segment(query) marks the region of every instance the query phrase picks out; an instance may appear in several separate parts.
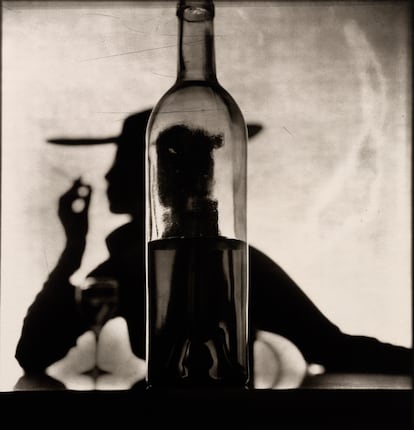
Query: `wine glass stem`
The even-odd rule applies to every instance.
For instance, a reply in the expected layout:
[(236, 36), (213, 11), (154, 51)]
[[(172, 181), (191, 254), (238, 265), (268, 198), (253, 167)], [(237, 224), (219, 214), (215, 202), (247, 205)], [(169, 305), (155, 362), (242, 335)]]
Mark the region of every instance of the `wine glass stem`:
[(102, 372), (97, 363), (98, 363), (98, 346), (100, 331), (101, 327), (96, 326), (92, 328), (95, 336), (95, 349), (94, 366), (90, 374), (96, 384), (97, 379), (100, 375)]

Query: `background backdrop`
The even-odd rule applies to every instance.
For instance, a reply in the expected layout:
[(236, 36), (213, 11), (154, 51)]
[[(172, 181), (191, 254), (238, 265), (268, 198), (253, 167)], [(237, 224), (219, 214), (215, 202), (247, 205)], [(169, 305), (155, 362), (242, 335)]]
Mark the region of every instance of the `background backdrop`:
[[(407, 346), (411, 346), (411, 188), (411, 82), (410, 9), (406, 2), (216, 2), (215, 28), (218, 79), (238, 102), (248, 122), (261, 122), (264, 130), (249, 142), (248, 221), (249, 240), (276, 260), (335, 324), (348, 333), (363, 334)], [(89, 240), (80, 276), (106, 257), (105, 236), (127, 219), (110, 214), (106, 200), (104, 175), (111, 164), (115, 149), (112, 145), (78, 148), (56, 147), (45, 142), (52, 137), (99, 137), (119, 134), (126, 115), (151, 107), (174, 82), (176, 70), (177, 25), (174, 2), (2, 2), (1, 261), (0, 365), (2, 390), (10, 389), (22, 373), (13, 357), (24, 315), (60, 255), (65, 240), (57, 216), (57, 199), (79, 175), (93, 186)]]

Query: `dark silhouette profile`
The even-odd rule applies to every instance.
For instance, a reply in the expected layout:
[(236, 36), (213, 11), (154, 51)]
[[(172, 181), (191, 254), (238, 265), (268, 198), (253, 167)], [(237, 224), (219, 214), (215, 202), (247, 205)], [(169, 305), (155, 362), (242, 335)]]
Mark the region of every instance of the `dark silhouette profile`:
[(158, 161), (157, 172), (161, 203), (164, 207), (169, 208), (171, 212), (170, 219), (166, 220), (168, 224), (168, 230), (166, 235), (180, 237), (216, 236), (218, 232), (217, 216), (217, 202), (211, 199), (214, 164), (213, 151), (223, 145), (222, 136), (218, 135), (212, 136), (201, 130), (192, 130), (184, 125), (176, 125), (163, 131), (157, 139), (157, 147)]
[[(411, 374), (412, 366), (411, 349), (379, 341), (373, 337), (348, 335), (327, 319), (281, 267), (258, 249), (249, 246), (249, 268), (251, 299), (250, 305), (252, 329), (271, 331), (287, 338), (297, 346), (308, 363), (322, 364), (328, 372), (352, 372), (402, 374)], [(108, 184), (107, 193), (110, 210), (117, 214), (130, 214), (131, 221), (112, 232), (106, 239), (109, 257), (93, 270), (89, 275), (115, 278), (119, 284), (119, 303), (118, 314), (126, 319), (133, 353), (139, 357), (145, 358), (145, 202), (144, 163), (145, 131), (150, 109), (130, 116), (126, 119), (120, 136), (100, 139), (54, 139), (51, 143), (79, 145), (113, 143), (117, 145), (116, 157), (106, 176)], [(60, 199), (58, 214), (64, 228), (66, 243), (60, 258), (27, 312), (16, 351), (16, 359), (26, 373), (41, 373), (51, 364), (64, 357), (80, 335), (89, 329), (88, 322), (79, 312), (75, 300), (74, 287), (68, 279), (80, 266), (85, 247), (88, 228), (88, 208), (92, 190), (79, 179)], [(214, 202), (208, 200), (208, 182), (195, 191), (206, 198), (200, 199), (200, 204), (210, 204), (214, 213)], [(84, 209), (74, 213), (72, 206), (74, 200), (80, 198), (79, 187), (84, 187)], [(249, 129), (250, 138), (261, 129), (259, 125), (252, 125)], [(194, 354), (204, 355), (204, 350), (200, 347)], [(200, 166), (208, 171), (212, 167), (207, 164)], [(217, 343), (223, 334), (217, 332)], [(215, 145), (220, 145), (220, 138), (216, 138)], [(179, 202), (169, 202), (176, 205), (179, 210)]]

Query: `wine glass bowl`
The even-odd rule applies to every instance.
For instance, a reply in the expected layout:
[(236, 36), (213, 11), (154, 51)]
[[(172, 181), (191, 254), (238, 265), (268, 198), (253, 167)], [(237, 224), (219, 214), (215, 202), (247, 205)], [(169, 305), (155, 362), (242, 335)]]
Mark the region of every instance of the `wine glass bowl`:
[(116, 279), (109, 277), (101, 277), (89, 276), (79, 285), (75, 289), (75, 296), (76, 304), (83, 319), (94, 334), (96, 342), (95, 355), (95, 367), (88, 372), (95, 378), (102, 372), (97, 365), (97, 356), (99, 337), (101, 331), (106, 322), (117, 316), (118, 312), (119, 296), (119, 284)]
[(118, 283), (114, 278), (106, 277), (87, 277), (84, 282), (76, 290), (76, 299), (80, 312), (87, 322), (90, 328), (98, 338), (101, 330), (104, 325), (109, 319), (113, 318), (117, 315), (118, 305)]

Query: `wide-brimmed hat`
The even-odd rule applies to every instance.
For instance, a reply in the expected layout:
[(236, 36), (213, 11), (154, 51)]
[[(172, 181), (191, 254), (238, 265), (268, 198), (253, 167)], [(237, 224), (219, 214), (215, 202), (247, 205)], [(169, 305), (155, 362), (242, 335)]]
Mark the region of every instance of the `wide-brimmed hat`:
[[(55, 144), (76, 146), (105, 144), (114, 143), (118, 144), (124, 141), (133, 141), (139, 135), (144, 136), (145, 129), (150, 115), (153, 109), (148, 109), (128, 116), (124, 121), (122, 130), (120, 135), (104, 137), (84, 138), (52, 138), (47, 140), (47, 142)], [(247, 123), (248, 138), (250, 139), (262, 130), (262, 125), (255, 123)]]

